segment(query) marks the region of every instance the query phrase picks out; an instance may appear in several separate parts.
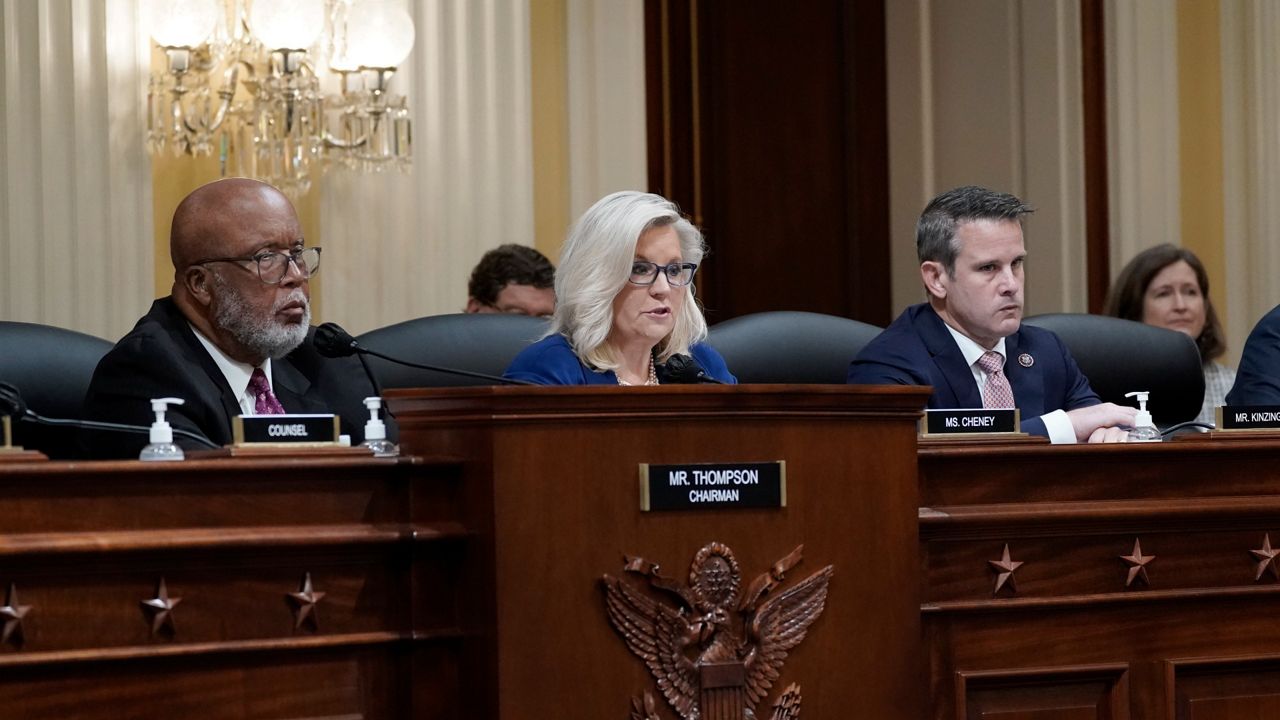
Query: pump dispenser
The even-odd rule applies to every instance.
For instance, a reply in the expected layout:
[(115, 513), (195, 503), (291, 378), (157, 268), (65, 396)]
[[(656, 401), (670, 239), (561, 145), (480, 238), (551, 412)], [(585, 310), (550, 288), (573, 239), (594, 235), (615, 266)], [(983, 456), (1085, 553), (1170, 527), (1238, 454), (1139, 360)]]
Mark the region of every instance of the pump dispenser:
[(386, 430), (385, 423), (378, 417), (382, 402), (381, 397), (366, 397), (363, 402), (370, 412), (370, 418), (366, 423), (364, 433), (365, 439), (360, 446), (371, 449), (376, 457), (394, 457), (400, 455), (398, 446), (386, 439)]
[(1136, 397), (1139, 407), (1136, 417), (1134, 429), (1127, 435), (1127, 442), (1160, 442), (1162, 437), (1159, 431), (1155, 426), (1151, 415), (1146, 406), (1149, 398), (1149, 391), (1134, 391), (1126, 394), (1126, 397)]
[(183, 450), (173, 442), (173, 435), (171, 426), (167, 421), (165, 416), (168, 406), (172, 404), (179, 405), (184, 404), (184, 400), (177, 398), (160, 398), (151, 400), (152, 409), (155, 413), (155, 420), (151, 426), (150, 431), (149, 444), (143, 448), (138, 459), (145, 461), (183, 461), (185, 457)]

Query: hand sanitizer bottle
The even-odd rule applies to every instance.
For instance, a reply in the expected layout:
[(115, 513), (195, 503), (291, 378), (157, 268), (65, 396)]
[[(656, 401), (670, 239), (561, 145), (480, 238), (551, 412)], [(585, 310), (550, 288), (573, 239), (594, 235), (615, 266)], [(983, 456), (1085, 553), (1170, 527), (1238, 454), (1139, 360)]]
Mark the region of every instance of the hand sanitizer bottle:
[(400, 455), (398, 446), (386, 439), (386, 430), (385, 423), (378, 417), (382, 402), (381, 397), (366, 397), (363, 402), (370, 411), (370, 419), (366, 423), (364, 433), (365, 439), (361, 446), (372, 450), (376, 457), (394, 457)]
[(1162, 437), (1159, 431), (1154, 425), (1151, 414), (1147, 410), (1146, 406), (1149, 398), (1149, 391), (1134, 391), (1126, 394), (1126, 397), (1136, 397), (1139, 407), (1135, 422), (1135, 427), (1128, 435), (1126, 441), (1131, 443), (1138, 442), (1160, 442)]
[(165, 420), (165, 415), (168, 405), (173, 404), (179, 405), (184, 404), (184, 400), (177, 398), (160, 398), (151, 400), (152, 409), (155, 413), (155, 420), (150, 429), (149, 444), (143, 448), (138, 459), (145, 461), (183, 461), (185, 457), (183, 450), (173, 442), (172, 426)]

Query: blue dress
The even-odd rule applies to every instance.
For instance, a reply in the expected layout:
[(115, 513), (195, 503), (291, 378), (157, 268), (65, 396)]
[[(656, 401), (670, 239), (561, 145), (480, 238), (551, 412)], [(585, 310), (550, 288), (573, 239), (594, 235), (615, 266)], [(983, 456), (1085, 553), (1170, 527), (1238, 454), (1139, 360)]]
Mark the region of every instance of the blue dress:
[[(504, 373), (504, 377), (532, 382), (544, 385), (617, 385), (617, 375), (612, 371), (596, 371), (581, 362), (563, 335), (556, 334), (547, 337), (527, 347), (518, 354)], [(719, 353), (706, 344), (695, 344), (690, 349), (690, 354), (706, 372), (708, 376), (727, 384), (736, 384), (737, 380), (729, 371)]]

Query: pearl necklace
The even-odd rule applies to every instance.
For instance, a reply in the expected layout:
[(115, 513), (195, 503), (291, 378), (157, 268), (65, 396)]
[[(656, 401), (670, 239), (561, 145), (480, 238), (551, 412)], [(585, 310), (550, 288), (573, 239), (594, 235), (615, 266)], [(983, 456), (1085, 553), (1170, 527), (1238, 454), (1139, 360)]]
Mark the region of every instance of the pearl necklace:
[[(656, 374), (655, 363), (651, 354), (649, 365), (648, 376), (643, 385), (650, 386), (655, 386), (659, 384)], [(620, 375), (615, 373), (617, 377), (617, 383), (621, 386), (630, 386), (633, 384), (623, 380)]]

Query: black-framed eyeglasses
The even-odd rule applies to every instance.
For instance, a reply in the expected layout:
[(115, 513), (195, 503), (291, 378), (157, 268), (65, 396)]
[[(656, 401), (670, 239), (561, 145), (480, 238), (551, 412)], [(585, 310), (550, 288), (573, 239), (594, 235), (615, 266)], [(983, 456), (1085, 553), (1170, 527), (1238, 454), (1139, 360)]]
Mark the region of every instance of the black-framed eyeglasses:
[(665, 265), (644, 261), (635, 261), (632, 265), (629, 282), (638, 285), (647, 286), (655, 283), (660, 272), (665, 276), (669, 284), (674, 287), (686, 286), (692, 282), (698, 265), (694, 263), (673, 263)]
[(193, 263), (191, 265), (201, 265), (217, 262), (254, 262), (261, 281), (267, 284), (278, 284), (284, 280), (290, 261), (298, 268), (304, 278), (310, 278), (319, 270), (321, 247), (309, 247), (288, 252), (264, 251), (252, 256), (242, 257), (210, 258)]

